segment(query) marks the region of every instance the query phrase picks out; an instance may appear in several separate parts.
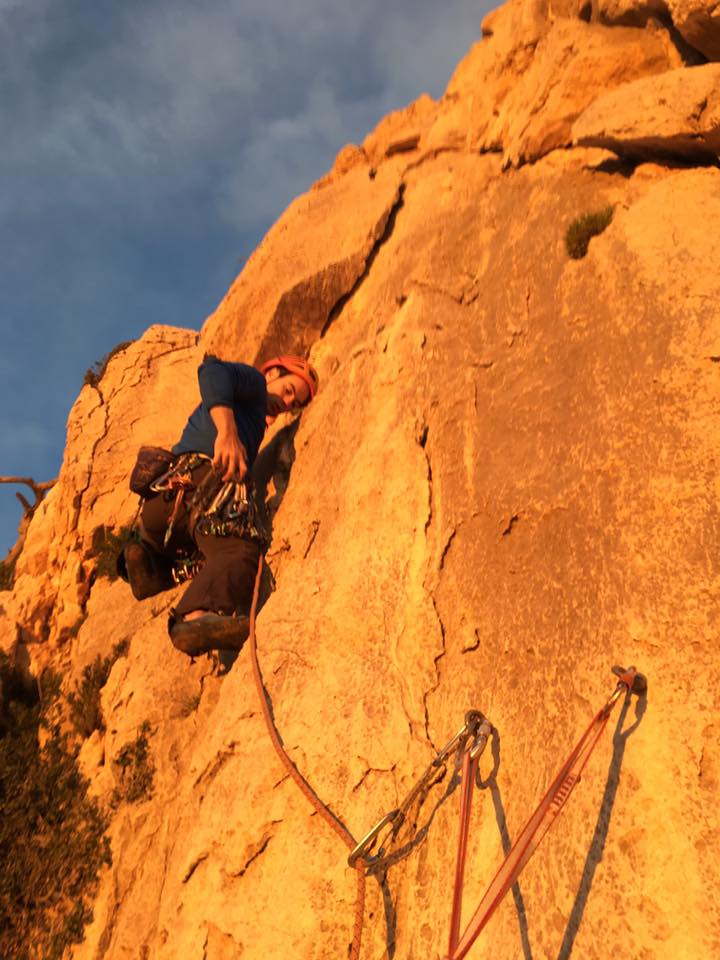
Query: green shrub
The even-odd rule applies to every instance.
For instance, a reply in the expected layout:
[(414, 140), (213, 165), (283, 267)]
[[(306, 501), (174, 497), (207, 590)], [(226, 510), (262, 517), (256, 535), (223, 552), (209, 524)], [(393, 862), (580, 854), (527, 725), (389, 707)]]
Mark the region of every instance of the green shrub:
[[(51, 689), (43, 689), (41, 697), (31, 696), (18, 673), (4, 656), (0, 661), (0, 680), (2, 687), (2, 723), (0, 727), (0, 956), (9, 960), (60, 960), (68, 946), (82, 941), (84, 926), (90, 920), (101, 867), (111, 862), (109, 842), (105, 835), (107, 823), (96, 801), (87, 795), (88, 782), (81, 776), (70, 741), (48, 718), (48, 708), (54, 701)], [(43, 747), (39, 742), (39, 731), (42, 726), (45, 734)]]
[(16, 563), (17, 558), (10, 561), (6, 559), (0, 562), (0, 591), (9, 591), (13, 589)]
[(116, 534), (111, 528), (100, 525), (94, 529), (91, 547), (87, 558), (95, 561), (95, 578), (104, 577), (110, 580), (115, 580), (118, 576), (116, 565), (118, 555), (129, 538), (133, 525), (128, 525), (119, 529)]
[(113, 347), (104, 357), (94, 363), (85, 373), (83, 383), (91, 386), (97, 388), (107, 368), (109, 361), (116, 355), (129, 347), (134, 341), (131, 340), (122, 342)]
[(150, 752), (148, 736), (150, 732), (150, 723), (146, 720), (139, 729), (135, 740), (124, 745), (115, 758), (115, 762), (120, 768), (121, 783), (113, 792), (112, 802), (115, 807), (122, 802), (133, 803), (152, 798), (153, 782), (155, 770)]
[(565, 238), (566, 249), (570, 257), (574, 259), (581, 259), (586, 255), (591, 238), (600, 234), (608, 227), (613, 217), (614, 209), (611, 204), (602, 209), (582, 215), (574, 220), (568, 228)]
[(116, 645), (109, 656), (103, 659), (99, 654), (93, 662), (84, 668), (81, 680), (70, 693), (67, 698), (69, 710), (69, 719), (77, 733), (83, 738), (87, 738), (96, 730), (104, 730), (105, 726), (100, 701), (102, 689), (106, 683), (113, 665), (118, 658), (126, 654), (129, 642), (125, 640)]

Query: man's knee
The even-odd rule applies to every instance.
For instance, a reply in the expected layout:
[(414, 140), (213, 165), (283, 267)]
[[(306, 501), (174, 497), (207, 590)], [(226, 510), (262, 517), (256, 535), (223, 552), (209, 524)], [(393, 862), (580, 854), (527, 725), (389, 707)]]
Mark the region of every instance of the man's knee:
[(133, 539), (126, 544), (118, 558), (117, 563), (118, 574), (129, 583), (134, 597), (138, 600), (142, 600), (168, 589), (173, 586), (174, 582), (169, 564), (164, 564), (161, 557), (156, 556), (149, 545), (138, 539)]

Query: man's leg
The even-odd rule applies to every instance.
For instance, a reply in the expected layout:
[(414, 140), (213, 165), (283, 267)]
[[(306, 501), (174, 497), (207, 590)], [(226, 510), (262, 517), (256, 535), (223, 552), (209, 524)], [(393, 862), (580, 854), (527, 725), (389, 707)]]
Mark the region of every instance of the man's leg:
[[(173, 587), (175, 583), (172, 576), (172, 560), (164, 551), (163, 540), (173, 504), (165, 500), (163, 495), (159, 494), (146, 501), (143, 505), (138, 531), (141, 539), (132, 539), (126, 544), (118, 561), (118, 571), (121, 576), (125, 573), (135, 598), (141, 600)], [(186, 524), (181, 524), (178, 533), (182, 534), (186, 529)]]
[(256, 541), (233, 536), (221, 537), (197, 534), (196, 543), (205, 558), (205, 564), (190, 584), (175, 611), (175, 619), (170, 628), (173, 645), (192, 656), (214, 649), (239, 650), (247, 637), (249, 613), (260, 554), (260, 547)]

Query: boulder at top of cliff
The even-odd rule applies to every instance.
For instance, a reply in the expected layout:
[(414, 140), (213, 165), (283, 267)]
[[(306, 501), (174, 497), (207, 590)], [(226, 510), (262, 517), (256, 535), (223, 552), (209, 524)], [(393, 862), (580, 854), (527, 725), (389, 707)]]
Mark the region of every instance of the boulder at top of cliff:
[(573, 122), (591, 102), (608, 90), (643, 76), (658, 74), (681, 65), (681, 58), (666, 29), (660, 25), (644, 30), (628, 27), (610, 27), (563, 17), (548, 23), (539, 4), (508, 4), (483, 22), (486, 39), (474, 46), (453, 76), (437, 120), (427, 136), (428, 148), (452, 139), (470, 149), (503, 152), (505, 166), (534, 161), (550, 151), (571, 144)]
[(711, 61), (720, 60), (720, 3), (713, 0), (667, 0), (674, 24), (685, 40), (693, 47), (698, 50)]
[(639, 27), (645, 26), (650, 18), (667, 19), (669, 15), (666, 0), (597, 0), (597, 14), (600, 21), (609, 25), (619, 25)]
[(720, 155), (720, 64), (707, 64), (689, 69), (672, 70), (660, 76), (640, 79), (610, 92), (590, 105), (573, 127), (574, 142), (581, 145), (603, 147), (631, 160), (669, 158), (698, 163), (714, 163)]

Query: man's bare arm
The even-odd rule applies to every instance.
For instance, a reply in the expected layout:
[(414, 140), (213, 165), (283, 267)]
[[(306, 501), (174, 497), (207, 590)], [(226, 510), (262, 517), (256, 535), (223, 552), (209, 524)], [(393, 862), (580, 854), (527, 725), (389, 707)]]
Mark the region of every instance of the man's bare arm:
[(215, 406), (210, 409), (210, 414), (217, 431), (212, 462), (215, 470), (220, 474), (223, 481), (236, 480), (243, 480), (248, 471), (247, 460), (247, 452), (239, 437), (232, 408), (225, 406)]

